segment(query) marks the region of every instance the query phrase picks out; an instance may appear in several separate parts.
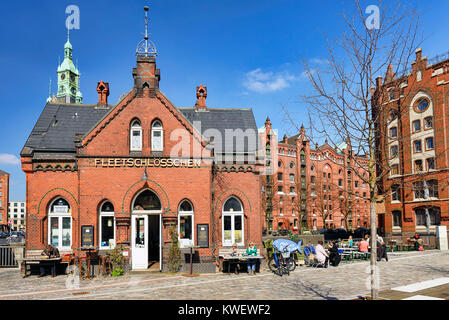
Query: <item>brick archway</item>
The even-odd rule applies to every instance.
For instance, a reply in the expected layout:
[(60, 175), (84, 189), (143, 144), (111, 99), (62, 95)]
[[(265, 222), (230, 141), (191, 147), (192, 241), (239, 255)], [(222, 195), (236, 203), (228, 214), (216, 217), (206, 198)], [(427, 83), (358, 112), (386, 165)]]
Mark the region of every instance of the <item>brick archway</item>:
[(161, 185), (156, 182), (152, 180), (139, 180), (128, 188), (124, 195), (121, 208), (122, 214), (131, 214), (131, 208), (133, 200), (137, 194), (146, 189), (152, 190), (159, 198), (161, 202), (162, 212), (166, 208), (170, 208), (170, 204), (169, 200), (168, 195)]

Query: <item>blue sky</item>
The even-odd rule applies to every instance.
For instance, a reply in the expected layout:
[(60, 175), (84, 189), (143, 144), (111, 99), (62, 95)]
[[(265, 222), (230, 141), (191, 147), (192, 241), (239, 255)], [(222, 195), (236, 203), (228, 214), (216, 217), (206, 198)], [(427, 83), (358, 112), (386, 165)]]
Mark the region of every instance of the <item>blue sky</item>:
[[(307, 91), (307, 81), (302, 75), (301, 59), (312, 61), (326, 58), (326, 49), (323, 34), (332, 39), (341, 34), (344, 25), (341, 13), (351, 2), (347, 0), (328, 1), (272, 0), (216, 1), (212, 0), (94, 1), (7, 1), (0, 2), (0, 92), (1, 96), (0, 131), (0, 169), (11, 173), (10, 201), (25, 200), (25, 176), (20, 167), (19, 154), (48, 97), (49, 78), (52, 78), (52, 92), (56, 91), (56, 70), (59, 57), (63, 57), (63, 47), (66, 40), (66, 6), (74, 4), (80, 8), (80, 29), (71, 31), (74, 60), (78, 60), (84, 103), (97, 103), (96, 83), (102, 79), (110, 84), (109, 102), (115, 104), (121, 94), (126, 92), (133, 86), (131, 72), (135, 64), (135, 49), (144, 32), (143, 5), (150, 5), (150, 31), (159, 53), (157, 64), (161, 71), (160, 88), (176, 106), (193, 106), (195, 102), (195, 87), (202, 83), (208, 87), (207, 105), (211, 107), (252, 107), (258, 126), (262, 126), (268, 115), (282, 136), (290, 126), (285, 123), (281, 105), (295, 111), (306, 123), (307, 108), (299, 102), (299, 95)], [(423, 45), (423, 54), (431, 57), (437, 54), (449, 51), (449, 42), (447, 37), (449, 0), (414, 1), (421, 14), (422, 30), (426, 39)], [(366, 4), (376, 4), (376, 0), (370, 0)]]

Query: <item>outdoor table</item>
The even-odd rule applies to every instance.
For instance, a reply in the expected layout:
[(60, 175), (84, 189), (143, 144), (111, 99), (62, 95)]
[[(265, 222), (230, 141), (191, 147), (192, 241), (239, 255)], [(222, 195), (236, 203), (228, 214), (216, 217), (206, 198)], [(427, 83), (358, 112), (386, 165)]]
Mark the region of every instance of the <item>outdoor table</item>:
[(27, 271), (27, 266), (32, 264), (37, 265), (35, 264), (44, 265), (53, 265), (53, 276), (56, 276), (56, 264), (60, 262), (62, 258), (60, 257), (54, 258), (36, 257), (34, 258), (25, 258), (23, 259), (24, 265), (24, 269), (25, 273), (23, 277), (24, 278), (30, 275), (31, 275), (31, 268), (30, 270), (30, 274), (27, 274), (28, 270)]
[(230, 273), (230, 267), (231, 263), (238, 263), (242, 262), (247, 263), (247, 260), (248, 258), (253, 259), (262, 259), (262, 256), (258, 255), (257, 256), (237, 255), (233, 256), (229, 254), (225, 254), (224, 256), (223, 254), (223, 261), (228, 261), (228, 273)]

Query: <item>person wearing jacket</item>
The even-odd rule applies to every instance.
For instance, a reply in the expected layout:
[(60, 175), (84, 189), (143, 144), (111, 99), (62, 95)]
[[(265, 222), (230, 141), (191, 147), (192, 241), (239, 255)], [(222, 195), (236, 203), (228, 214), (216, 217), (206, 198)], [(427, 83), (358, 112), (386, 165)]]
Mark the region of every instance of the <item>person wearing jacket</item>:
[(248, 255), (247, 265), (248, 263), (248, 274), (253, 275), (255, 275), (255, 265), (258, 259), (250, 258), (252, 256), (257, 256), (257, 247), (255, 246), (253, 241), (251, 241), (250, 240), (249, 245), (246, 250), (246, 254)]
[(331, 241), (329, 245), (329, 261), (332, 266), (337, 267), (341, 260), (341, 258), (338, 249), (338, 245), (332, 241)]
[(329, 255), (328, 254), (324, 248), (323, 245), (324, 244), (322, 240), (320, 240), (319, 239), (318, 244), (315, 249), (316, 252), (315, 257), (318, 263), (322, 264), (326, 267), (327, 267)]

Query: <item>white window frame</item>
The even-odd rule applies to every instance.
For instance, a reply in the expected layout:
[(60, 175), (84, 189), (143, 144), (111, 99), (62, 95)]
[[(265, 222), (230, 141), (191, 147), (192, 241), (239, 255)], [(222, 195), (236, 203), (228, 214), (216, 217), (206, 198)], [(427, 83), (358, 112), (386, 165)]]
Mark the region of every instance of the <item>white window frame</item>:
[[(105, 201), (101, 204), (100, 208), (99, 221), (99, 229), (98, 236), (99, 246), (100, 250), (105, 249), (113, 249), (115, 248), (116, 238), (116, 225), (115, 212), (115, 208), (113, 205), (114, 211), (112, 212), (106, 211), (102, 211), (102, 206), (106, 203), (111, 201)], [(103, 229), (102, 221), (102, 217), (113, 217), (113, 232), (114, 230), (113, 239), (113, 243), (115, 243), (111, 246), (109, 245), (109, 241), (107, 246), (103, 246), (101, 245), (102, 239), (102, 227)]]
[[(142, 136), (143, 136), (141, 123), (140, 122), (139, 120), (134, 120), (132, 123), (130, 131), (130, 151), (142, 151)], [(139, 141), (139, 145), (134, 145), (133, 136), (134, 136), (134, 132), (138, 132), (140, 137)]]
[[(238, 245), (243, 246), (244, 244), (245, 238), (244, 229), (245, 231), (244, 211), (242, 202), (237, 197), (233, 196), (232, 196), (228, 198), (223, 202), (222, 211), (222, 240), (223, 246), (231, 246), (235, 243)], [(231, 239), (230, 243), (226, 242), (225, 244), (224, 233), (224, 222), (225, 216), (230, 216), (231, 218)], [(235, 219), (236, 215), (241, 217), (242, 227), (242, 238), (241, 236), (242, 241), (237, 243), (235, 241)], [(240, 203), (240, 207), (243, 209), (240, 211), (224, 211), (224, 207), (227, 201), (228, 201), (232, 198), (234, 198)]]
[[(164, 145), (164, 135), (162, 122), (159, 120), (154, 120), (151, 126), (151, 151), (163, 151)], [(156, 132), (160, 132), (161, 136), (160, 134), (161, 143), (160, 146), (156, 146), (154, 142), (155, 141), (154, 134)], [(156, 124), (159, 123), (160, 125), (160, 127), (155, 128), (155, 124)]]
[[(181, 248), (187, 248), (193, 246), (194, 246), (195, 239), (194, 208), (192, 203), (188, 200), (184, 200), (182, 201), (181, 201), (178, 207), (178, 235), (178, 239)], [(192, 230), (191, 235), (192, 239), (188, 239), (180, 238), (180, 221), (181, 216), (184, 216), (191, 217)], [(189, 203), (192, 208), (192, 211), (181, 211), (181, 204), (185, 201)]]
[[(63, 250), (67, 249), (71, 249), (73, 241), (73, 221), (71, 213), (71, 208), (69, 203), (66, 199), (62, 197), (58, 197), (50, 203), (48, 210), (48, 244), (52, 244), (51, 237), (51, 222), (52, 218), (58, 218), (58, 243), (57, 248)], [(62, 246), (62, 239), (63, 235), (62, 231), (63, 231), (62, 225), (63, 218), (70, 218), (70, 246)], [(60, 212), (60, 213), (51, 212), (51, 209), (54, 203), (60, 199), (62, 199), (68, 203), (68, 211), (64, 213)]]

